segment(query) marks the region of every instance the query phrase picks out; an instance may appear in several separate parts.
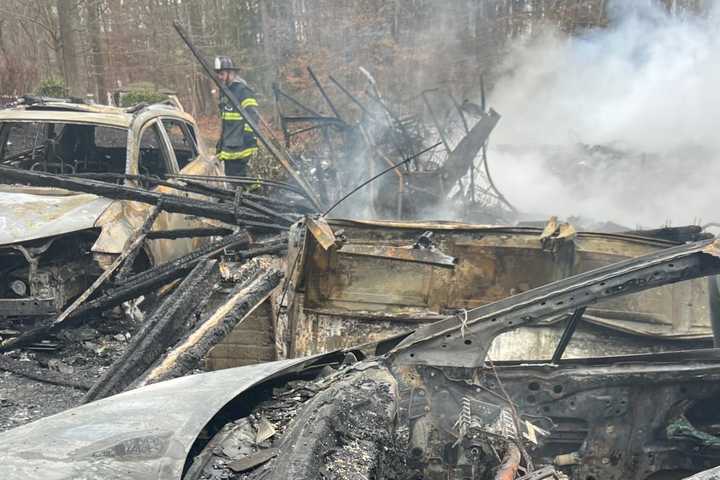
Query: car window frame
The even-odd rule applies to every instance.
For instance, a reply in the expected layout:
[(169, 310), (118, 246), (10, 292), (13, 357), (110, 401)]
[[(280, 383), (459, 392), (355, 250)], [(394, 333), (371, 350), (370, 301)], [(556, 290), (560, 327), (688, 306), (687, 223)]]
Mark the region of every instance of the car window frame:
[(182, 170), (179, 165), (172, 142), (165, 126), (164, 122), (168, 121), (176, 123), (182, 130), (185, 136), (190, 138), (192, 142), (192, 147), (195, 153), (192, 160), (187, 164), (189, 165), (202, 155), (196, 137), (194, 130), (191, 125), (190, 126), (186, 120), (180, 118), (169, 116), (163, 116), (158, 119), (158, 123), (167, 138), (177, 170), (173, 173), (178, 173)]
[(168, 173), (173, 174), (177, 174), (179, 170), (175, 155), (169, 137), (162, 124), (159, 117), (154, 117), (142, 124), (138, 131), (137, 139), (134, 143), (132, 150), (128, 149), (128, 155), (132, 155), (128, 162), (132, 164), (135, 171), (130, 171), (129, 174), (140, 175), (140, 151), (142, 138), (148, 128), (156, 128), (159, 138), (161, 155), (164, 157)]
[(127, 175), (129, 171), (132, 152), (130, 147), (132, 143), (132, 133), (127, 127), (103, 123), (79, 121), (68, 121), (64, 119), (23, 119), (14, 118), (10, 119), (0, 119), (0, 149), (0, 162), (6, 154), (6, 146), (13, 124), (23, 123), (36, 124), (52, 124), (56, 125), (61, 124), (65, 126), (70, 125), (77, 125), (90, 126), (95, 129), (100, 128), (104, 128), (121, 131), (125, 133), (126, 146), (125, 147), (126, 151), (124, 171)]

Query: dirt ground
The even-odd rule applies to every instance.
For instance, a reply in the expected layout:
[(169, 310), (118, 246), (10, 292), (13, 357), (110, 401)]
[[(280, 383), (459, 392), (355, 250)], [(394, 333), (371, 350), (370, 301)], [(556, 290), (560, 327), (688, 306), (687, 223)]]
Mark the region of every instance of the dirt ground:
[[(74, 387), (52, 384), (12, 372), (0, 370), (0, 431), (4, 431), (81, 404), (86, 389), (78, 387), (82, 385), (91, 386), (115, 360), (122, 355), (139, 324), (122, 315), (114, 315), (108, 319), (99, 318), (84, 327), (71, 330), (54, 338), (49, 339), (48, 350), (29, 349), (12, 351), (5, 354), (10, 362), (21, 365), (32, 376), (42, 376), (51, 373), (79, 386)], [(0, 323), (0, 328), (6, 335), (19, 327), (16, 323), (7, 320)]]

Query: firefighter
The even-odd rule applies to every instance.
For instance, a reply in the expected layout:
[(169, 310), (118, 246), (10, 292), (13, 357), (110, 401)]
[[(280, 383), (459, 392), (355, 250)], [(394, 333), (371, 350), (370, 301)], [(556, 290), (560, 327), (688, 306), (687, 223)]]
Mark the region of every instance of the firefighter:
[[(235, 110), (230, 99), (221, 93), (220, 98), (221, 136), (217, 146), (217, 158), (223, 162), (225, 167), (225, 174), (229, 176), (247, 176), (247, 169), (249, 161), (257, 152), (257, 139), (252, 129), (243, 118), (240, 113)], [(214, 69), (219, 79), (227, 85), (251, 120), (257, 125), (259, 121), (258, 105), (253, 92), (248, 85), (237, 73), (238, 68), (234, 66), (232, 59), (226, 56), (217, 56), (214, 61)]]

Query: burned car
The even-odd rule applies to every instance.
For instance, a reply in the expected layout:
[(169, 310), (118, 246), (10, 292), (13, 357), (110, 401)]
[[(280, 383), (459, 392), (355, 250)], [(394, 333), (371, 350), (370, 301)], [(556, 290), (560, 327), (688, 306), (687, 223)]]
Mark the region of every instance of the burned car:
[[(567, 359), (564, 354), (588, 308), (601, 302), (720, 274), (720, 242), (705, 240), (671, 247), (578, 274), (420, 326), (390, 338), (352, 349), (186, 377), (125, 392), (0, 434), (0, 472), (3, 478), (174, 479), (256, 478), (541, 479), (680, 479), (720, 464), (717, 403), (720, 396), (720, 350), (712, 348)], [(561, 315), (563, 331), (551, 357), (494, 362), (489, 353), (493, 340), (502, 334)]]
[[(222, 167), (216, 159), (205, 154), (199, 141), (195, 122), (179, 105), (171, 102), (151, 105), (139, 105), (128, 109), (75, 103), (58, 99), (26, 98), (22, 103), (0, 110), (0, 165), (21, 169), (77, 177), (103, 176), (128, 184), (162, 193), (173, 192), (172, 187), (143, 185), (135, 176), (161, 176), (173, 174), (222, 175)], [(0, 215), (0, 316), (30, 317), (57, 314), (68, 301), (83, 292), (123, 249), (128, 240), (149, 214), (150, 205), (53, 188), (18, 185), (0, 178)], [(193, 251), (207, 240), (200, 238), (149, 240), (137, 261), (145, 266), (161, 264)], [(193, 216), (162, 212), (155, 221), (154, 229), (186, 228), (201, 225), (202, 221)]]

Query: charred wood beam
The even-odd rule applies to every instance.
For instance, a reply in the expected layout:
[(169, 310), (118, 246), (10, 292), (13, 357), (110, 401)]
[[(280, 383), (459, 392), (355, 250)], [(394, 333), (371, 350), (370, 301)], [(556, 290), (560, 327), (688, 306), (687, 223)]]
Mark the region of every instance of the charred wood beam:
[[(219, 247), (207, 254), (178, 264), (172, 262), (169, 268), (163, 270), (164, 265), (156, 268), (160, 271), (148, 270), (128, 279), (127, 284), (111, 290), (105, 295), (96, 300), (94, 305), (89, 306), (95, 310), (108, 308), (153, 291), (160, 286), (165, 285), (183, 276), (199, 262), (215, 257), (227, 249), (241, 244), (241, 240), (233, 242), (227, 242), (224, 247)], [(286, 240), (258, 244), (254, 247), (238, 251), (237, 256), (241, 259), (247, 259), (262, 255), (280, 253), (287, 248)]]
[(151, 370), (146, 373), (138, 382), (136, 386), (142, 386), (182, 376), (198, 367), (212, 347), (221, 342), (236, 326), (244, 321), (262, 302), (266, 300), (279, 283), (283, 275), (277, 270), (264, 271), (260, 270), (250, 282), (239, 285), (228, 295), (227, 302), (222, 305), (205, 321), (199, 325), (182, 340)]
[[(252, 185), (260, 184), (258, 185), (289, 191), (297, 194), (301, 196), (306, 200), (310, 200), (304, 191), (284, 182), (279, 182), (255, 177), (237, 176), (220, 176), (198, 175), (167, 174), (166, 178), (175, 178), (187, 181), (197, 181)], [(266, 197), (261, 197), (269, 200), (273, 200)]]
[(224, 236), (233, 232), (231, 230), (224, 228), (190, 228), (186, 229), (158, 230), (149, 232), (146, 236), (147, 240), (162, 239), (196, 238), (199, 237)]
[[(244, 191), (242, 193), (243, 198), (268, 209), (274, 215), (285, 215), (284, 220), (290, 220), (294, 223), (295, 219), (291, 219), (286, 214), (291, 214), (300, 215), (304, 213), (316, 212), (313, 208), (308, 208), (304, 206), (276, 200), (267, 196), (259, 195)], [(190, 180), (182, 179), (188, 186), (198, 189), (197, 193), (207, 192), (206, 194), (212, 195), (227, 201), (234, 201), (236, 193), (234, 190), (230, 190), (217, 187), (212, 187)]]
[(228, 236), (218, 241), (200, 248), (191, 253), (167, 263), (156, 266), (146, 271), (137, 273), (133, 276), (126, 279), (124, 283), (117, 288), (109, 291), (108, 294), (112, 294), (152, 279), (170, 276), (168, 282), (178, 278), (195, 266), (195, 264), (205, 257), (213, 257), (225, 250), (227, 248), (235, 248), (246, 249), (250, 244), (250, 236), (245, 232), (240, 232), (236, 234)]
[(244, 207), (259, 213), (259, 214), (278, 222), (282, 224), (287, 224), (288, 227), (294, 223), (296, 220), (287, 216), (248, 198), (246, 194), (239, 189), (236, 194), (236, 199), (239, 200), (239, 204)]
[(35, 366), (33, 362), (19, 361), (4, 355), (0, 355), (0, 370), (10, 372), (34, 380), (49, 384), (69, 387), (85, 391), (89, 390), (92, 384), (81, 379), (73, 378), (63, 374)]
[(196, 310), (199, 300), (207, 295), (220, 278), (217, 260), (205, 260), (197, 265), (174, 292), (165, 299), (155, 312), (146, 320), (141, 329), (135, 336), (124, 355), (117, 360), (113, 364), (83, 398), (83, 404), (121, 392), (161, 356), (165, 350), (176, 342), (182, 335), (185, 325)]
[(232, 201), (234, 197), (234, 190), (214, 186), (210, 186), (196, 181), (189, 180), (184, 178), (180, 178), (184, 184), (188, 191), (214, 197), (223, 200), (228, 200)]
[(180, 191), (200, 194), (221, 199), (232, 199), (234, 192), (229, 190), (218, 187), (213, 187), (199, 183), (182, 180), (183, 183), (173, 182), (152, 176), (109, 173), (81, 173), (70, 175), (71, 176), (81, 178), (104, 181), (113, 180), (128, 180), (142, 182), (151, 185), (168, 187)]
[(15, 181), (24, 182), (37, 186), (55, 187), (75, 191), (94, 194), (117, 200), (128, 200), (155, 205), (162, 201), (163, 210), (172, 213), (180, 213), (219, 220), (226, 223), (265, 230), (286, 230), (285, 226), (275, 224), (270, 222), (268, 218), (245, 210), (237, 211), (232, 205), (222, 204), (149, 191), (140, 188), (117, 185), (105, 182), (70, 177), (39, 172), (22, 170), (10, 167), (0, 166), (0, 174), (4, 177)]
[[(75, 177), (104, 181), (110, 179), (124, 179), (140, 181), (153, 185), (159, 185), (190, 193), (194, 193), (216, 198), (221, 201), (233, 201), (235, 196), (235, 191), (223, 188), (206, 185), (197, 181), (190, 180), (191, 176), (179, 176), (170, 178), (178, 178), (182, 183), (166, 181), (152, 176), (134, 175), (107, 173), (91, 173), (71, 175)], [(277, 206), (283, 206), (286, 210), (288, 206), (293, 207), (285, 202), (274, 200), (268, 197), (254, 194), (247, 192), (243, 192), (243, 196), (257, 203), (265, 203)], [(262, 184), (265, 182), (261, 179), (257, 179), (253, 182), (248, 179), (247, 183)], [(227, 177), (215, 177), (221, 182), (227, 181)], [(292, 190), (301, 194), (303, 193), (298, 190)], [(270, 182), (269, 186), (276, 186)], [(300, 209), (305, 211), (308, 209)]]

